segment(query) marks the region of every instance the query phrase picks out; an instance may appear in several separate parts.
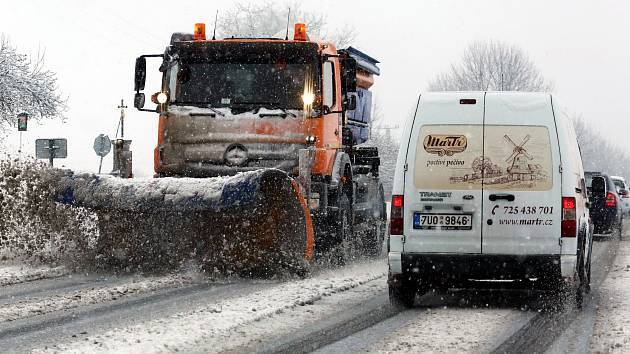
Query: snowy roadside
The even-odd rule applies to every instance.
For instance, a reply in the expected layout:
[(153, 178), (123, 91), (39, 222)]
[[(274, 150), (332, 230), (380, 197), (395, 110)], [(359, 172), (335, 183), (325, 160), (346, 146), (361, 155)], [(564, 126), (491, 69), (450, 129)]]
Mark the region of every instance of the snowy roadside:
[(620, 242), (616, 258), (608, 275), (599, 288), (599, 305), (595, 321), (595, 325), (589, 351), (593, 353), (627, 353), (630, 347), (630, 241), (626, 240)]
[(175, 351), (180, 348), (193, 347), (217, 337), (223, 337), (228, 332), (241, 326), (272, 317), (298, 307), (316, 303), (326, 297), (345, 292), (371, 281), (385, 277), (387, 269), (385, 262), (361, 262), (339, 269), (328, 270), (318, 274), (312, 278), (288, 282), (243, 296), (197, 308), (166, 317), (145, 322), (141, 324), (123, 328), (118, 328), (99, 334), (79, 339), (75, 342), (57, 345), (35, 352), (124, 352), (128, 353), (167, 352)]
[(60, 277), (69, 274), (69, 271), (64, 267), (51, 267), (45, 266), (37, 267), (25, 265), (0, 264), (0, 286), (6, 286), (31, 281), (43, 279)]

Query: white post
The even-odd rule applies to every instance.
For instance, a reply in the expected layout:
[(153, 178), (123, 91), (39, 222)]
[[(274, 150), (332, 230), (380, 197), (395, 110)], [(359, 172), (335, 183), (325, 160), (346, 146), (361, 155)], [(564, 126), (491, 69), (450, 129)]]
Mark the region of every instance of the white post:
[(22, 161), (21, 160), (22, 143), (22, 131), (20, 131), (19, 134), (19, 143), (18, 156), (18, 160)]

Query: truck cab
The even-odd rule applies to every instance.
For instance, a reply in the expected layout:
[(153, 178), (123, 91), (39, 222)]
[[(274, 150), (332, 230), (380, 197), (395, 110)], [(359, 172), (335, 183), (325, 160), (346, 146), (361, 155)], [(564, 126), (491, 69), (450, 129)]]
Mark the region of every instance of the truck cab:
[[(330, 236), (320, 239), (319, 245), (325, 248), (343, 244), (343, 240), (365, 231), (379, 240), (370, 243), (375, 249), (383, 237), (382, 225), (385, 219), (383, 192), (378, 173), (380, 162), (377, 148), (356, 146), (367, 140), (371, 110), (371, 88), (374, 76), (380, 74), (376, 60), (353, 48), (339, 50), (331, 43), (309, 40), (305, 24), (296, 24), (293, 38), (246, 38), (206, 39), (204, 26), (197, 24), (193, 34), (174, 33), (164, 54), (139, 56), (136, 61), (135, 92), (134, 106), (140, 110), (159, 113), (157, 145), (154, 152), (154, 167), (156, 176), (215, 177), (262, 169), (278, 169), (297, 180), (314, 217), (317, 233)], [(150, 98), (157, 105), (156, 109), (144, 109), (145, 98), (146, 58), (161, 58), (162, 88)], [(373, 221), (379, 219), (377, 232)]]

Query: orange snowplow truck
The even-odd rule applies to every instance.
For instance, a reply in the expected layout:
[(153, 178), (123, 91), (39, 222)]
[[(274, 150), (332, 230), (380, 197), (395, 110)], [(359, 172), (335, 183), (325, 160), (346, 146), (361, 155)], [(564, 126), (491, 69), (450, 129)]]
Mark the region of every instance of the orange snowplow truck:
[[(380, 72), (375, 59), (353, 48), (338, 51), (333, 44), (309, 40), (305, 24), (295, 24), (293, 39), (249, 38), (206, 39), (205, 26), (197, 23), (192, 34), (174, 33), (164, 54), (139, 56), (136, 61), (134, 106), (139, 110), (159, 113), (158, 139), (154, 154), (155, 177), (184, 177), (207, 178), (266, 170), (283, 171), (297, 188), (296, 195), (300, 198), (312, 229), (315, 253), (332, 255), (333, 259), (343, 262), (357, 254), (378, 255), (383, 241), (386, 218), (382, 184), (379, 180), (380, 161), (377, 148), (367, 145), (371, 110), (371, 93), (369, 89)], [(145, 109), (146, 61), (147, 57), (161, 59), (162, 88), (150, 98), (158, 106), (154, 109)], [(248, 191), (242, 191), (244, 200)]]

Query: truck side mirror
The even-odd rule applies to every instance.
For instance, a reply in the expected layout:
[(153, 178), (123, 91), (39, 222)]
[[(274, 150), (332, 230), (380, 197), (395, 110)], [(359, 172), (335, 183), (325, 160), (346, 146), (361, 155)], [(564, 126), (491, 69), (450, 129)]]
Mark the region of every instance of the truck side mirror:
[(138, 109), (142, 109), (144, 107), (145, 103), (145, 94), (143, 93), (137, 92), (134, 97), (134, 107)]
[(346, 110), (354, 110), (356, 109), (357, 103), (356, 96), (353, 94), (348, 94), (346, 100), (345, 106)]
[(595, 197), (605, 197), (607, 191), (605, 178), (601, 176), (596, 176), (592, 178), (591, 186), (592, 196)]
[(346, 93), (353, 92), (357, 92), (357, 77), (356, 79), (357, 71), (357, 61), (353, 58), (345, 58), (343, 61), (343, 73), (342, 77), (343, 81), (343, 85)]
[(137, 92), (144, 90), (145, 86), (146, 78), (146, 58), (142, 56), (136, 59), (135, 67), (134, 90)]

